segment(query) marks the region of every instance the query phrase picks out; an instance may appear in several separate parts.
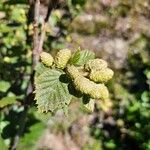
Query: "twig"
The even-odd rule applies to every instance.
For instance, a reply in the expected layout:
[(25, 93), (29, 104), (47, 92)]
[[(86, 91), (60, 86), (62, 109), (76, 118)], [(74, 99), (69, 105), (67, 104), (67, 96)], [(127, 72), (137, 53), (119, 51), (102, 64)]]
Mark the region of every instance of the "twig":
[[(10, 148), (12, 150), (16, 150), (17, 146), (18, 145), (20, 136), (22, 135), (25, 127), (27, 115), (28, 110), (30, 107), (33, 101), (33, 92), (34, 88), (33, 79), (34, 75), (35, 67), (39, 61), (40, 53), (42, 52), (46, 29), (46, 22), (48, 21), (47, 19), (49, 16), (51, 11), (54, 6), (54, 5), (50, 8), (49, 9), (46, 20), (45, 21), (42, 25), (41, 35), (39, 37), (39, 28), (38, 26), (39, 18), (40, 0), (35, 0), (34, 9), (34, 27), (33, 44), (32, 60), (32, 64), (31, 71), (30, 80), (27, 87), (26, 94), (24, 102), (24, 110), (20, 119), (18, 132), (17, 133), (13, 140), (12, 145)], [(57, 4), (58, 2), (58, 0), (51, 0), (52, 3)]]
[[(33, 42), (33, 46), (32, 61), (32, 65), (30, 79), (26, 92), (26, 97), (24, 101), (24, 110), (21, 116), (19, 123), (19, 128), (17, 133), (13, 140), (12, 145), (10, 148), (12, 150), (16, 150), (17, 146), (19, 142), (19, 139), (23, 132), (25, 127), (27, 114), (28, 108), (30, 107), (31, 103), (31, 102), (33, 99), (32, 95), (33, 89), (33, 79), (34, 71), (35, 67), (39, 60), (39, 54), (38, 50), (39, 44), (39, 39), (38, 22), (39, 15), (40, 1), (38, 0), (36, 0), (34, 10), (34, 29)], [(40, 45), (42, 48), (43, 41), (42, 44)]]
[(38, 51), (39, 55), (42, 51), (44, 41), (46, 30), (46, 22), (43, 22), (42, 25), (42, 29), (39, 41)]
[(34, 9), (34, 26), (33, 24), (34, 28), (33, 43), (33, 51), (32, 55), (33, 53), (32, 59), (33, 63), (32, 61), (33, 65), (32, 68), (34, 69), (37, 63), (38, 63), (38, 59), (40, 59), (36, 56), (40, 55), (38, 53), (39, 39), (38, 23), (39, 16), (40, 2), (41, 1), (37, 0), (36, 1)]

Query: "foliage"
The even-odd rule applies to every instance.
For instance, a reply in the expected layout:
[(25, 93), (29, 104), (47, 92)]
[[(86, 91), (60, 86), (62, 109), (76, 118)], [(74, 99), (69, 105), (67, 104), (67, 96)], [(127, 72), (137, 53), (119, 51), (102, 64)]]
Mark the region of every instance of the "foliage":
[(35, 93), (36, 93), (35, 99), (37, 100), (38, 108), (39, 111), (42, 112), (48, 112), (49, 110), (52, 112), (53, 112), (59, 109), (65, 109), (66, 107), (70, 102), (71, 97), (68, 90), (68, 85), (60, 81), (61, 76), (65, 75), (64, 74), (64, 72), (57, 70), (53, 69), (49, 69), (43, 73), (38, 77), (37, 77), (35, 81), (36, 87)]
[[(148, 0), (137, 0), (133, 1), (115, 0), (112, 1), (108, 0), (67, 0), (67, 4), (59, 7), (52, 12), (46, 30), (46, 35), (43, 50), (50, 53), (55, 59), (57, 51), (64, 48), (75, 49), (80, 46), (81, 48), (71, 54), (63, 65), (63, 67), (57, 68), (54, 64), (57, 59), (50, 60), (46, 66), (44, 61), (36, 66), (35, 80), (36, 88), (35, 92), (37, 100), (32, 103), (30, 108), (26, 115), (24, 131), (21, 136), (18, 148), (22, 150), (27, 149), (35, 150), (40, 149), (48, 138), (47, 134), (55, 135), (54, 140), (48, 140), (48, 144), (56, 146), (64, 139), (63, 144), (69, 139), (69, 143), (78, 146), (77, 149), (90, 150), (124, 150), (129, 149), (146, 150), (150, 150), (150, 128), (149, 124), (150, 120), (150, 49), (149, 40), (150, 42), (149, 22), (149, 5)], [(3, 149), (10, 149), (14, 138), (18, 132), (18, 127), (22, 121), (24, 113), (24, 101), (28, 84), (30, 79), (31, 67), (33, 24), (28, 22), (28, 11), (29, 7), (26, 0), (22, 0), (18, 1), (14, 0), (1, 0), (0, 3), (0, 135), (0, 144)], [(102, 101), (96, 101), (85, 94), (88, 88), (90, 68), (98, 65), (91, 65), (90, 60), (94, 60), (100, 57), (108, 61), (115, 73), (113, 79), (106, 84), (110, 92), (110, 98)], [(74, 81), (67, 71), (69, 65), (73, 66), (82, 74), (82, 81), (73, 83)], [(42, 112), (52, 111), (50, 113), (39, 113), (36, 107), (42, 106)], [(39, 149), (38, 143), (45, 134), (44, 140)], [(64, 117), (59, 109), (62, 109), (68, 116)], [(82, 82), (85, 78), (88, 79), (86, 86)], [(94, 76), (91, 77), (90, 81), (95, 79), (95, 71), (99, 75), (94, 69)], [(96, 75), (96, 85), (100, 81)], [(103, 64), (107, 69), (107, 64)], [(54, 95), (53, 90), (57, 91)], [(121, 66), (119, 69), (115, 66)], [(54, 97), (52, 100), (51, 93)], [(83, 142), (85, 138), (87, 141)], [(72, 147), (68, 144), (67, 146)]]

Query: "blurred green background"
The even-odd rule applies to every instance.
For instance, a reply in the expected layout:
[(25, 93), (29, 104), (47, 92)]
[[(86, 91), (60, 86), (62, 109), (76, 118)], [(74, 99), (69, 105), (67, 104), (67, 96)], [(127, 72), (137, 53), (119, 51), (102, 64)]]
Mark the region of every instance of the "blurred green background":
[[(50, 16), (46, 33), (46, 39), (44, 45), (44, 50), (53, 54), (59, 49), (68, 47), (72, 50), (76, 50), (79, 46), (82, 49), (87, 49), (95, 52), (97, 56), (108, 61), (110, 67), (114, 69), (115, 74), (114, 78), (109, 82), (108, 86), (111, 94), (110, 99), (96, 104), (95, 112), (89, 113), (83, 108), (79, 99), (74, 99), (70, 105), (68, 117), (64, 116), (62, 111), (58, 111), (55, 115), (38, 113), (35, 104), (29, 109), (24, 132), (20, 139), (17, 150), (109, 150), (150, 150), (150, 0), (67, 0), (67, 3), (54, 10)], [(33, 25), (28, 23), (27, 17), (29, 6), (25, 0), (0, 0), (0, 135), (0, 146), (1, 150), (5, 150), (9, 149), (16, 134), (19, 124), (19, 119), (23, 111), (23, 102), (25, 97), (25, 93), (30, 77), (31, 69), (31, 65)]]

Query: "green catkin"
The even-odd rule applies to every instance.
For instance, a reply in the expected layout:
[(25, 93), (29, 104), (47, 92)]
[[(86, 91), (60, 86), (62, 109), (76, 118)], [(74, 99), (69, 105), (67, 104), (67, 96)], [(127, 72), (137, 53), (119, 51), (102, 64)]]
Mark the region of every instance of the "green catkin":
[(101, 59), (92, 59), (94, 60), (89, 60), (85, 65), (85, 69), (89, 71), (94, 70), (100, 70), (106, 68), (107, 68), (108, 65), (106, 61)]
[(90, 95), (91, 98), (96, 99), (108, 99), (109, 97), (109, 93), (107, 87), (103, 84), (97, 84), (95, 83), (89, 95)]
[(89, 95), (91, 93), (93, 86), (93, 82), (92, 82), (88, 79), (82, 76), (78, 76), (78, 77), (74, 79), (74, 84), (76, 89), (80, 91), (81, 93)]
[(46, 52), (42, 52), (40, 55), (41, 60), (43, 64), (49, 67), (51, 67), (54, 61), (53, 57), (51, 56), (52, 55)]
[(78, 70), (77, 67), (76, 67), (72, 65), (73, 66), (67, 66), (67, 70), (66, 68), (68, 74), (71, 78), (72, 79), (76, 89), (82, 93), (85, 94), (89, 95), (91, 98), (96, 99), (107, 99), (109, 97), (109, 93), (107, 87), (103, 84), (97, 84), (87, 78), (83, 76), (82, 75)]
[(67, 49), (64, 49), (60, 50), (57, 54), (55, 59), (55, 63), (57, 68), (64, 69), (66, 66), (68, 62), (71, 57), (71, 50)]
[(96, 99), (107, 99), (109, 97), (109, 93), (107, 87), (103, 84), (97, 84), (82, 76), (78, 76), (78, 77), (74, 79), (74, 84), (76, 89), (80, 91), (84, 94), (90, 95), (91, 98)]
[(81, 75), (77, 68), (78, 67), (76, 67), (72, 65), (71, 66), (67, 66), (67, 70), (66, 68), (67, 73), (70, 77), (70, 78), (74, 80), (76, 78)]
[(92, 81), (96, 82), (105, 83), (111, 79), (113, 77), (114, 73), (111, 69), (107, 68), (99, 70), (91, 70), (91, 71), (89, 75), (89, 77)]

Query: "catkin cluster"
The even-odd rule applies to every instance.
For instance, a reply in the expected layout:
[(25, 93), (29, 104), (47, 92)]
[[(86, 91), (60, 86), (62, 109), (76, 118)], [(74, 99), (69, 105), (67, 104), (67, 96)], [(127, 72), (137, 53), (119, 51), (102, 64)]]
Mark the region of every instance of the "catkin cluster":
[(60, 50), (56, 55), (54, 59), (50, 54), (46, 52), (42, 52), (40, 55), (40, 56), (42, 63), (48, 67), (52, 67), (54, 65), (56, 68), (63, 69), (66, 67), (68, 62), (71, 57), (71, 50), (67, 49), (64, 49)]
[(109, 97), (109, 93), (107, 87), (103, 84), (98, 84), (83, 76), (82, 75), (79, 71), (75, 66), (72, 65), (67, 67), (67, 72), (70, 77), (72, 80), (74, 84), (76, 89), (80, 91), (82, 93), (88, 95), (92, 98), (95, 99), (107, 99)]
[(114, 73), (109, 67), (108, 69), (108, 65), (107, 62), (101, 59), (95, 59), (88, 61), (85, 65), (85, 69), (89, 71), (89, 79), (95, 82), (100, 83), (105, 83), (107, 82), (113, 77)]
[[(84, 65), (82, 65), (82, 72), (77, 66), (69, 64), (69, 61), (71, 57), (71, 51), (68, 49), (61, 49), (56, 55), (54, 59), (50, 54), (49, 54), (45, 52), (42, 52), (40, 56), (43, 63), (44, 64), (49, 67), (51, 67), (53, 66), (60, 69), (64, 69), (69, 76), (73, 83), (76, 90), (77, 90), (84, 94), (89, 96), (93, 99), (108, 99), (109, 95), (109, 93), (107, 87), (106, 88), (105, 83), (111, 79), (114, 73), (108, 66), (107, 62), (101, 59), (94, 59), (90, 60)], [(85, 73), (86, 75), (83, 74)]]

